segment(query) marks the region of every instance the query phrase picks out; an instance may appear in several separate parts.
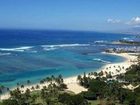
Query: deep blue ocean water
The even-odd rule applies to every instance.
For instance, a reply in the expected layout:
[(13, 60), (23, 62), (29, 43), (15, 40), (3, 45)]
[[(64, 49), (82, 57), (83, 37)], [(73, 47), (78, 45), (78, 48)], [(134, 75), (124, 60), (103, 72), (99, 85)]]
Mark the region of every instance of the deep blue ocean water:
[(125, 59), (121, 57), (102, 53), (105, 49), (109, 48), (120, 47), (126, 47), (126, 45), (120, 45), (112, 44), (113, 41), (116, 41), (122, 39), (134, 39), (134, 35), (119, 34), (103, 33), (93, 32), (71, 31), (64, 31), (36, 30), (0, 30), (0, 84), (10, 87), (14, 87), (17, 83), (22, 83), (20, 84), (26, 83), (27, 80), (31, 80), (33, 84), (37, 82), (41, 79), (47, 76), (54, 75), (58, 76), (57, 75), (61, 74), (65, 77), (73, 76), (79, 74), (86, 72), (86, 73), (100, 69), (103, 66), (108, 63), (119, 62), (124, 61)]

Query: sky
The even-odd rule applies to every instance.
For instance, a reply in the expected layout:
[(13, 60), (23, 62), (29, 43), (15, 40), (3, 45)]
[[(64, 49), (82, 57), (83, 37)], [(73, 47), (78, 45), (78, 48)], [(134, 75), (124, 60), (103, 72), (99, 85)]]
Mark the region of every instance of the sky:
[(124, 30), (137, 27), (136, 28), (140, 27), (140, 0), (0, 0), (0, 28), (9, 29), (42, 29), (73, 30), (82, 30), (101, 31), (107, 31)]

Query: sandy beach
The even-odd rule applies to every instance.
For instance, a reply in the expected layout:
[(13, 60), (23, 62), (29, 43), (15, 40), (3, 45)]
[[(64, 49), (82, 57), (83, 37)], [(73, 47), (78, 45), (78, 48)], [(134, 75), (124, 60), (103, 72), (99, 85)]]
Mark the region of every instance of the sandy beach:
[(110, 53), (110, 54), (123, 57), (126, 59), (124, 62), (116, 63), (106, 64), (108, 65), (103, 66), (101, 70), (98, 71), (101, 71), (109, 73), (110, 72), (112, 76), (119, 75), (117, 74), (125, 73), (126, 72), (126, 68), (130, 67), (131, 65), (137, 63), (137, 56), (135, 54), (129, 53)]
[[(103, 71), (103, 73), (111, 73), (113, 76), (119, 74), (127, 72), (124, 70), (129, 67), (131, 65), (135, 63), (137, 57), (131, 54), (125, 53), (118, 54), (114, 53), (111, 53), (111, 54), (119, 56), (126, 58), (127, 59), (123, 62), (117, 63), (110, 63), (104, 66), (99, 70), (96, 71), (98, 72)], [(74, 92), (76, 94), (77, 94), (83, 91), (84, 91), (88, 90), (78, 84), (77, 77), (78, 76), (74, 76), (72, 77), (64, 78), (64, 83), (67, 85), (68, 89), (66, 90)], [(43, 86), (47, 86), (48, 84), (49, 83), (39, 84), (40, 83), (28, 86), (24, 86), (24, 88), (20, 88), (22, 92), (26, 91), (27, 88), (31, 90), (32, 87), (36, 87), (36, 85), (38, 85), (41, 87), (37, 90), (39, 90), (43, 88)], [(5, 93), (7, 94), (2, 94), (1, 97), (2, 101), (4, 99), (8, 99), (10, 97), (9, 93)], [(12, 90), (14, 90), (13, 88)]]

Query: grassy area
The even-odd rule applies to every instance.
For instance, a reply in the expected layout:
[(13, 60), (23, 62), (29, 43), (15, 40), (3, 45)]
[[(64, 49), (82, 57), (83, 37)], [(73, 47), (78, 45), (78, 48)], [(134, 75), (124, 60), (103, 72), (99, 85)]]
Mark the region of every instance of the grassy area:
[[(103, 101), (97, 100), (93, 100), (95, 101), (87, 101), (92, 105), (100, 105), (98, 104), (102, 103), (102, 105), (106, 105), (107, 101), (106, 103), (106, 100), (101, 100)], [(116, 105), (120, 105), (122, 104), (116, 103), (114, 104)]]
[(94, 100), (96, 101), (90, 101), (88, 102), (92, 104), (90, 105), (98, 105), (99, 104), (99, 100)]

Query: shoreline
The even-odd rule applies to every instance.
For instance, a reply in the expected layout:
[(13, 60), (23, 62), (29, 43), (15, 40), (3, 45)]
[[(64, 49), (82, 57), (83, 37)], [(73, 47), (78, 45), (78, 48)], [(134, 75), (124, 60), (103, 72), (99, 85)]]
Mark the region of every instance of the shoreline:
[[(112, 72), (114, 73), (111, 73), (112, 75), (113, 76), (124, 73), (127, 71), (125, 69), (131, 66), (131, 65), (136, 63), (137, 61), (136, 62), (137, 56), (135, 55), (131, 55), (136, 53), (108, 53), (104, 52), (102, 53), (110, 54), (118, 56), (125, 58), (126, 59), (122, 62), (115, 63), (111, 63), (106, 65), (101, 68), (103, 70), (99, 70), (100, 73), (100, 71), (109, 72), (107, 73)], [(116, 69), (121, 69), (118, 73), (116, 70)], [(124, 69), (121, 68), (122, 66), (123, 68)]]
[[(126, 71), (125, 69), (129, 67), (130, 66), (136, 62), (132, 62), (136, 60), (137, 56), (131, 55), (131, 53), (108, 53), (104, 52), (102, 53), (110, 54), (123, 57), (126, 59), (125, 61), (117, 63), (113, 63), (107, 64), (100, 68), (101, 69), (96, 70), (96, 72), (100, 72), (103, 71), (103, 75), (105, 75), (105, 71), (107, 73), (111, 73), (113, 76), (123, 73), (127, 72)], [(83, 91), (87, 91), (88, 90), (78, 84), (77, 77), (78, 76), (72, 76), (70, 77), (64, 78), (64, 82), (67, 86), (68, 89), (65, 90), (70, 91), (71, 91), (75, 93), (76, 94), (77, 94)], [(49, 83), (45, 83), (43, 84), (38, 83), (36, 84), (25, 86), (23, 87), (25, 88), (21, 88), (19, 85), (20, 90), (23, 92), (27, 91), (26, 90), (26, 89), (30, 89), (32, 92), (31, 88), (33, 87), (37, 87), (35, 86), (38, 85), (41, 87), (38, 89), (34, 89), (36, 90), (40, 90), (44, 87), (42, 86), (47, 86), (48, 84)], [(0, 97), (1, 97), (1, 100), (8, 99), (10, 96), (9, 92), (4, 94), (3, 93)], [(10, 90), (13, 90), (17, 88), (17, 87), (14, 88)], [(119, 69), (119, 68), (124, 68), (120, 70)]]

